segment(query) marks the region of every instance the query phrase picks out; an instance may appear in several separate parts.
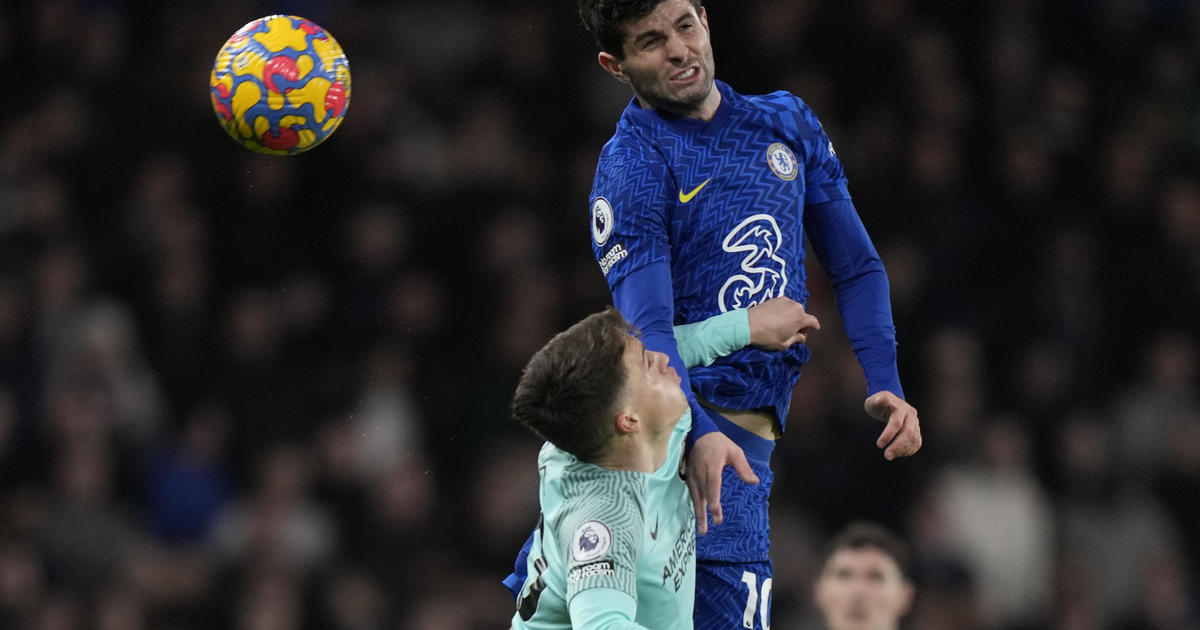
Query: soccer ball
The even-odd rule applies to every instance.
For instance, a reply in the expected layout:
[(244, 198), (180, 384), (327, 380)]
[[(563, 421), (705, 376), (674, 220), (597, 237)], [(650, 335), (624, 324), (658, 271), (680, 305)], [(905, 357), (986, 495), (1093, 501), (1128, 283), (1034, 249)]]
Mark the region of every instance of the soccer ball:
[(337, 41), (320, 26), (302, 17), (274, 15), (255, 20), (245, 25), (226, 41), (217, 54), (210, 78), (210, 91), (213, 109), (222, 127), (235, 141), (256, 152), (279, 155), (291, 155), (307, 151), (327, 139), (342, 123), (350, 98), (350, 75), (348, 61)]

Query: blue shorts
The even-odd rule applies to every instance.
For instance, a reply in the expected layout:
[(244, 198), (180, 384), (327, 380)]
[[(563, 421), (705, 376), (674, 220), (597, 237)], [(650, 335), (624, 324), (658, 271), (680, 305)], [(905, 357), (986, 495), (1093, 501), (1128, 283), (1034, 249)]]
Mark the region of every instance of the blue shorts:
[(707, 534), (697, 537), (697, 562), (739, 563), (768, 561), (770, 548), (768, 506), (774, 476), (769, 463), (775, 446), (774, 441), (757, 436), (715, 412), (709, 414), (722, 432), (743, 450), (750, 466), (760, 480), (756, 485), (745, 484), (731, 467), (726, 467), (722, 474), (721, 503), (724, 518), (720, 525), (713, 525), (710, 514)]
[(694, 630), (730, 630), (741, 629), (768, 630), (770, 626), (770, 610), (772, 583), (770, 562), (719, 563), (713, 562), (698, 562), (696, 573), (696, 595), (694, 613)]
[(760, 481), (757, 485), (746, 485), (730, 467), (723, 472), (722, 495), (723, 523), (718, 526), (709, 525), (709, 533), (697, 538), (696, 598), (694, 612), (694, 630), (767, 630), (770, 626), (770, 610), (772, 583), (772, 567), (768, 556), (769, 550), (768, 500), (773, 481), (770, 460), (775, 444), (744, 429), (717, 413), (710, 413), (711, 417), (725, 435), (741, 447)]

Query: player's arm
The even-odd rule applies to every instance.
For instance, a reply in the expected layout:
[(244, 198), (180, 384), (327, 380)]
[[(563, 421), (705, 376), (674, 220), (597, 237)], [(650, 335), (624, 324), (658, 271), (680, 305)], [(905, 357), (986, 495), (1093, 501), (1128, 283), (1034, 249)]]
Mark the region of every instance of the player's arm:
[(806, 343), (808, 331), (821, 328), (817, 318), (807, 313), (803, 305), (785, 296), (781, 296), (745, 309), (737, 309), (716, 315), (700, 322), (674, 326), (674, 332), (681, 358), (689, 368), (698, 365), (708, 366), (717, 359), (750, 345), (766, 350), (782, 351), (796, 343)]
[(889, 298), (889, 286), (883, 266), (852, 203), (848, 199), (825, 202), (806, 209), (805, 226), (814, 250), (829, 274), (835, 291), (837, 306), (853, 349), (866, 376), (869, 394), (863, 406), (869, 415), (887, 424), (876, 442), (887, 459), (912, 455), (920, 448), (922, 441), (917, 410), (904, 400), (897, 367), (895, 335)]
[(669, 264), (665, 262), (655, 262), (627, 274), (612, 290), (614, 304), (626, 318), (641, 330), (643, 344), (647, 349), (665, 353), (681, 379), (681, 386), (686, 395), (692, 412), (693, 428), (689, 436), (690, 448), (687, 464), (687, 481), (696, 513), (699, 534), (707, 533), (707, 516), (711, 512), (713, 524), (721, 524), (723, 517), (720, 502), (721, 478), (725, 465), (731, 465), (746, 483), (758, 482), (741, 449), (717, 429), (707, 410), (700, 406), (692, 392), (686, 368), (679, 355), (673, 329), (673, 297)]
[(554, 537), (559, 547), (559, 557), (566, 559), (566, 599), (572, 628), (583, 630), (639, 630), (643, 627), (635, 623), (638, 607), (637, 595), (638, 564), (648, 540), (644, 533), (645, 525), (641, 511), (631, 507), (631, 496), (639, 494), (641, 485), (621, 485), (614, 487), (608, 483), (588, 488), (578, 487), (572, 514), (561, 521)]
[(608, 588), (593, 588), (578, 594), (570, 601), (569, 610), (572, 628), (582, 630), (650, 630), (634, 621), (637, 610), (637, 601), (628, 594), (620, 590)]
[(836, 200), (805, 208), (805, 229), (814, 251), (829, 275), (834, 289), (837, 306), (853, 349), (865, 373), (869, 395), (886, 390), (903, 397), (897, 366), (896, 342), (889, 298), (889, 285), (882, 263), (851, 201)]
[(697, 403), (692, 391), (687, 371), (688, 366), (682, 359), (672, 323), (674, 316), (673, 292), (670, 267), (666, 262), (655, 262), (626, 274), (612, 289), (613, 305), (641, 332), (641, 340), (647, 349), (663, 353), (668, 356), (670, 364), (680, 376), (682, 389), (686, 394), (693, 413), (693, 428), (689, 440), (689, 446), (705, 435), (719, 430), (704, 408)]
[(812, 110), (801, 102), (799, 111), (808, 150), (805, 157), (806, 181), (804, 227), (815, 253), (829, 274), (845, 329), (867, 380), (868, 394), (864, 407), (871, 416), (887, 424), (877, 443), (887, 459), (910, 455), (920, 448), (921, 436), (916, 409), (904, 401), (897, 368), (895, 333), (890, 305), (888, 280), (883, 265), (850, 198), (843, 170), (831, 143)]

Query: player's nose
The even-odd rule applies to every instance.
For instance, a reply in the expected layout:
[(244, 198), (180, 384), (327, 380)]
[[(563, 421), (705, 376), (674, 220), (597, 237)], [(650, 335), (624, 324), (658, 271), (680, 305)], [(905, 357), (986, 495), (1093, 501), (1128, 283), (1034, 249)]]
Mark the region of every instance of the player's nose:
[(689, 50), (687, 43), (681, 37), (675, 36), (671, 36), (666, 39), (665, 49), (669, 58), (675, 60), (683, 60), (688, 56)]
[(663, 373), (667, 372), (670, 367), (669, 363), (669, 359), (665, 353), (651, 351), (652, 364), (655, 369), (660, 372)]

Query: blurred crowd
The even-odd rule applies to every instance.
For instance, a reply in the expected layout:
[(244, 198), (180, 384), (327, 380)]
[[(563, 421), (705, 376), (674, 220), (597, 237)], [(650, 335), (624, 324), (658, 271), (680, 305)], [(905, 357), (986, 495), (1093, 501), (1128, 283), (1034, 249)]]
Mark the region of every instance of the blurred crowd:
[[(508, 419), (506, 406), (521, 366), (552, 334), (610, 299), (587, 242), (587, 198), (595, 161), (630, 93), (602, 72), (571, 2), (496, 2), (42, 0), (0, 7), (0, 63), (7, 86), (0, 115), (0, 628), (40, 630), (449, 630), (506, 627), (513, 604), (499, 582), (537, 517), (536, 439)], [(746, 94), (787, 88), (812, 103), (839, 151), (857, 206), (889, 269), (905, 392), (921, 413), (926, 447), (913, 459), (887, 464), (873, 444), (880, 427), (861, 412), (866, 385), (842, 332), (820, 265), (811, 265), (811, 311), (823, 320), (774, 460), (774, 628), (817, 629), (809, 593), (823, 540), (851, 519), (872, 518), (902, 533), (915, 550), (918, 600), (904, 627), (916, 630), (1179, 630), (1200, 628), (1200, 6), (1189, 0), (709, 0), (718, 76)], [(214, 121), (206, 86), (215, 51), (242, 24), (269, 13), (301, 14), (329, 29), (349, 55), (353, 79), (347, 119), (330, 141), (298, 158), (261, 157), (234, 145)]]

